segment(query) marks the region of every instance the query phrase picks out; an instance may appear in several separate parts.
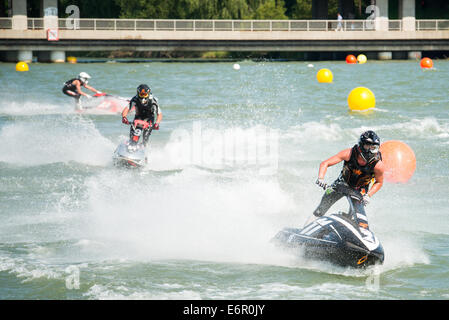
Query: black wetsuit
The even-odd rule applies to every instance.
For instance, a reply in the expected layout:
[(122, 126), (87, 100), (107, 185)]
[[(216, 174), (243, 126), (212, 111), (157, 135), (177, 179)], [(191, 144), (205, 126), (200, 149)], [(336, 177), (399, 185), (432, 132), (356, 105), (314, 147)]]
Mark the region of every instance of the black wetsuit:
[(81, 95), (81, 94), (77, 92), (77, 89), (75, 84), (72, 83), (76, 80), (79, 80), (81, 84), (81, 86), (84, 86), (84, 82), (77, 78), (73, 78), (73, 79), (66, 81), (62, 89), (63, 93), (71, 97), (75, 98), (77, 104), (79, 102)]
[[(333, 187), (337, 184), (344, 184), (362, 193), (367, 193), (371, 182), (374, 177), (374, 168), (381, 159), (381, 153), (379, 152), (370, 162), (363, 166), (358, 163), (357, 159), (360, 153), (358, 144), (352, 148), (349, 161), (345, 161), (340, 175), (332, 185)], [(328, 188), (323, 196), (319, 205), (313, 214), (316, 216), (321, 216), (325, 214), (333, 204), (339, 200), (343, 195), (334, 191), (332, 188)], [(355, 200), (351, 198), (355, 210), (360, 221), (360, 225), (366, 229), (368, 229), (368, 222), (364, 208), (364, 204), (360, 201)]]
[[(129, 105), (129, 111), (135, 106), (135, 115), (134, 120), (144, 120), (150, 123), (150, 127), (144, 131), (143, 136), (143, 141), (145, 145), (147, 144), (149, 137), (151, 133), (152, 126), (154, 125), (156, 119), (160, 112), (160, 108), (157, 102), (157, 98), (150, 95), (147, 104), (142, 104), (137, 95), (130, 100)], [(130, 132), (130, 137), (134, 136), (133, 135), (133, 128), (131, 125)]]

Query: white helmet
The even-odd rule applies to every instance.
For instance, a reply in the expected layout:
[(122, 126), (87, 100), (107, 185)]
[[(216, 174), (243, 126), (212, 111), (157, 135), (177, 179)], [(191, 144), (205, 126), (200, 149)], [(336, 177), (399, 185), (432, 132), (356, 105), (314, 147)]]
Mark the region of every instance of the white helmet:
[(88, 79), (92, 78), (91, 77), (90, 75), (85, 72), (81, 72), (78, 77), (82, 82), (87, 83), (88, 83)]

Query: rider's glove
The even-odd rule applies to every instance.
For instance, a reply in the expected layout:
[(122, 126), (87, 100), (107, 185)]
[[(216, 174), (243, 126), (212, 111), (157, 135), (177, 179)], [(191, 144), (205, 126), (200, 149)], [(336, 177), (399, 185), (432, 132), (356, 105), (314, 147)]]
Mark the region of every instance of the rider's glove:
[(122, 123), (127, 124), (128, 126), (129, 122), (128, 120), (127, 117), (122, 117)]
[(363, 199), (362, 201), (365, 207), (366, 206), (369, 204), (370, 200), (370, 196), (368, 194), (364, 194), (366, 195), (363, 195)]
[(86, 95), (86, 98), (91, 99), (93, 97), (90, 95)]
[(327, 185), (324, 181), (324, 179), (323, 179), (318, 178), (316, 181), (316, 184), (320, 187), (324, 189), (328, 188), (327, 187)]
[(155, 123), (153, 127), (154, 130), (159, 130), (159, 124), (157, 123)]

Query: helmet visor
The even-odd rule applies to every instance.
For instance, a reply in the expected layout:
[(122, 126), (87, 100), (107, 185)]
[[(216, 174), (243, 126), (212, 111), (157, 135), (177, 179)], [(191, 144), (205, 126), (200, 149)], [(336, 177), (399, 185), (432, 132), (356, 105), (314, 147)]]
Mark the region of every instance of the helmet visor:
[(139, 96), (142, 100), (142, 98), (148, 98), (149, 96), (149, 89), (148, 91), (144, 89), (143, 89), (139, 92)]
[(379, 145), (375, 144), (364, 144), (363, 146), (364, 150), (368, 152), (368, 151), (374, 154), (378, 153), (379, 149)]

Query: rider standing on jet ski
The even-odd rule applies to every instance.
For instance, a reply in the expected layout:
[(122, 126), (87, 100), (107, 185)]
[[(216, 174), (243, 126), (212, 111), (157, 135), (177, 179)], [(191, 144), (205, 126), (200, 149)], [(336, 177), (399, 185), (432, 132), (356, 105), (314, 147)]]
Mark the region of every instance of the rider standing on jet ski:
[[(135, 107), (135, 116), (134, 120), (144, 120), (153, 125), (144, 131), (143, 138), (144, 145), (146, 146), (150, 135), (151, 131), (150, 129), (159, 130), (159, 124), (162, 119), (162, 113), (160, 108), (157, 102), (157, 98), (152, 95), (149, 86), (145, 84), (142, 84), (137, 87), (137, 94), (129, 101), (129, 106), (125, 108), (122, 112), (122, 123), (129, 124), (127, 117), (128, 113)], [(130, 132), (130, 136), (133, 137), (133, 127), (131, 126)]]
[[(334, 191), (332, 187), (334, 187), (338, 184), (343, 184), (348, 186), (359, 192), (363, 195), (363, 199), (359, 201), (352, 199), (355, 211), (359, 220), (359, 226), (368, 230), (368, 222), (364, 208), (369, 203), (370, 199), (383, 185), (383, 179), (384, 167), (381, 154), (379, 150), (380, 144), (380, 140), (376, 133), (372, 131), (366, 131), (361, 135), (358, 143), (351, 148), (343, 150), (320, 164), (319, 173), (316, 183), (318, 185), (326, 190), (317, 209), (313, 212), (315, 216), (321, 216), (325, 214), (332, 205), (340, 199), (343, 195)], [(336, 164), (344, 160), (343, 169), (336, 181), (332, 184), (331, 188), (327, 188), (324, 178), (328, 167)], [(373, 180), (374, 182), (370, 189), (370, 185)]]
[(62, 89), (63, 93), (71, 97), (75, 98), (76, 106), (78, 110), (82, 109), (80, 102), (80, 97), (85, 96), (91, 99), (91, 96), (81, 91), (82, 86), (96, 93), (101, 93), (101, 92), (92, 87), (88, 85), (88, 79), (91, 79), (90, 75), (85, 72), (81, 72), (76, 79), (74, 78), (65, 82)]

